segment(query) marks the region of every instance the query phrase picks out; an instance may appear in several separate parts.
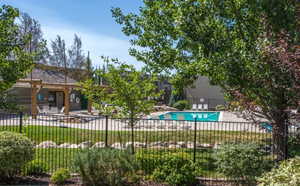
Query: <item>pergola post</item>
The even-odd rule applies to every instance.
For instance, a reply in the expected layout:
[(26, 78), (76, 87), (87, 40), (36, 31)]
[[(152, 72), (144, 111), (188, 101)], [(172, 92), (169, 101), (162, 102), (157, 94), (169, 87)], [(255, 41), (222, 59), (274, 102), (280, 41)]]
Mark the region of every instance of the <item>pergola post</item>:
[(64, 97), (65, 95), (64, 99), (64, 103), (65, 107), (64, 111), (65, 115), (69, 115), (70, 107), (70, 91), (68, 87), (65, 87), (64, 92)]
[(38, 112), (37, 107), (37, 91), (38, 89), (36, 84), (32, 84), (32, 87), (31, 92), (32, 90), (31, 97), (31, 110), (32, 118), (36, 119), (37, 117)]

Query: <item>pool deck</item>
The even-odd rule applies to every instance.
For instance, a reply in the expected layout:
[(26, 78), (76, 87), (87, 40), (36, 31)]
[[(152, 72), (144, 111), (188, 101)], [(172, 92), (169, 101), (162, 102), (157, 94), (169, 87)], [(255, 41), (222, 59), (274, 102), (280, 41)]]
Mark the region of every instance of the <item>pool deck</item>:
[[(197, 122), (196, 129), (199, 130), (227, 131), (235, 131), (258, 132), (267, 132), (258, 126), (244, 119), (239, 117), (236, 113), (228, 112), (221, 112), (221, 117), (219, 122)], [(39, 116), (38, 119), (29, 118), (29, 119), (23, 121), (24, 128), (29, 125), (34, 125), (52, 127), (58, 127), (71, 128), (93, 130), (105, 130), (106, 124), (105, 118), (101, 118), (96, 116), (83, 116), (84, 120), (83, 120), (78, 123), (63, 122), (61, 119), (57, 119), (53, 117), (45, 115), (46, 116)], [(135, 126), (135, 131), (176, 131), (180, 130), (185, 131), (189, 131), (194, 130), (195, 124), (193, 121), (187, 121), (165, 120), (151, 120), (143, 119), (145, 120), (138, 121)], [(108, 131), (130, 131), (131, 129), (127, 121), (114, 119), (108, 119)], [(19, 118), (12, 119), (0, 120), (0, 126), (19, 126)], [(152, 116), (157, 116), (168, 112), (157, 112), (152, 114)]]

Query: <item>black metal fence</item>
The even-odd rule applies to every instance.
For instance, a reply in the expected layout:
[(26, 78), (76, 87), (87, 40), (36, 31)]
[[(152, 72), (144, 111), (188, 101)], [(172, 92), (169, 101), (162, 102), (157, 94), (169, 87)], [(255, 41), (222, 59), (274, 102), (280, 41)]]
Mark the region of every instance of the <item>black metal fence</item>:
[(262, 145), (267, 152), (272, 156), (272, 132), (265, 127), (243, 122), (207, 122), (174, 120), (144, 119), (137, 119), (132, 130), (129, 119), (112, 118), (100, 116), (73, 115), (71, 116), (40, 114), (35, 118), (21, 114), (0, 114), (0, 131), (12, 131), (24, 134), (35, 143), (35, 158), (48, 164), (51, 173), (61, 167), (72, 169), (72, 162), (75, 155), (80, 149), (87, 148), (100, 148), (109, 147), (117, 149), (125, 149), (133, 146), (137, 157), (158, 157), (172, 153), (178, 153), (202, 165), (201, 177), (216, 178), (220, 177), (214, 165), (213, 154), (215, 150), (219, 148), (221, 144), (229, 142), (256, 142)]

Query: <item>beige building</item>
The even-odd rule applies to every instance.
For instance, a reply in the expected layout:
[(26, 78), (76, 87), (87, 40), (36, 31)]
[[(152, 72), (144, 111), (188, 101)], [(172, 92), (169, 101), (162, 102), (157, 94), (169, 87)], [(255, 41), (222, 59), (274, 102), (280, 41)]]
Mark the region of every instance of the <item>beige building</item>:
[(63, 113), (68, 114), (70, 111), (83, 109), (83, 97), (77, 89), (78, 87), (77, 81), (72, 78), (68, 77), (68, 75), (65, 79), (65, 72), (58, 68), (43, 66), (41, 67), (37, 66), (25, 78), (18, 80), (16, 84), (11, 88), (8, 91), (11, 100), (16, 103), (20, 106), (24, 112), (30, 113), (34, 115), (40, 113)]

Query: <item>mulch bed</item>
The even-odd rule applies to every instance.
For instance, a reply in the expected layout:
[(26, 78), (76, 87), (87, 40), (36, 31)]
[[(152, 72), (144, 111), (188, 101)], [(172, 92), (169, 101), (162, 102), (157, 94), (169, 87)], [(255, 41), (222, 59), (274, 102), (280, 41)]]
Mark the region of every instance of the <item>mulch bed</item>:
[[(50, 180), (50, 176), (45, 176), (41, 177), (19, 177), (15, 178), (12, 180), (5, 180), (7, 181), (0, 180), (0, 185), (17, 185), (15, 186), (24, 185), (54, 185), (56, 184), (52, 184)], [(67, 185), (71, 186), (74, 185), (81, 185), (81, 182), (79, 177), (74, 177), (70, 179), (64, 184)]]
[[(18, 186), (33, 185), (46, 185), (53, 186), (56, 184), (52, 184), (50, 180), (50, 176), (45, 176), (41, 177), (18, 177), (12, 180), (6, 181), (0, 180), (0, 186), (5, 185), (14, 185)], [(200, 180), (198, 185), (201, 186), (233, 186), (234, 184), (224, 180)], [(81, 182), (80, 177), (76, 176), (77, 177), (73, 177), (67, 181), (64, 185), (71, 186), (78, 186), (78, 185), (82, 186)], [(142, 181), (138, 184), (133, 186), (168, 186), (168, 185), (151, 181)]]

